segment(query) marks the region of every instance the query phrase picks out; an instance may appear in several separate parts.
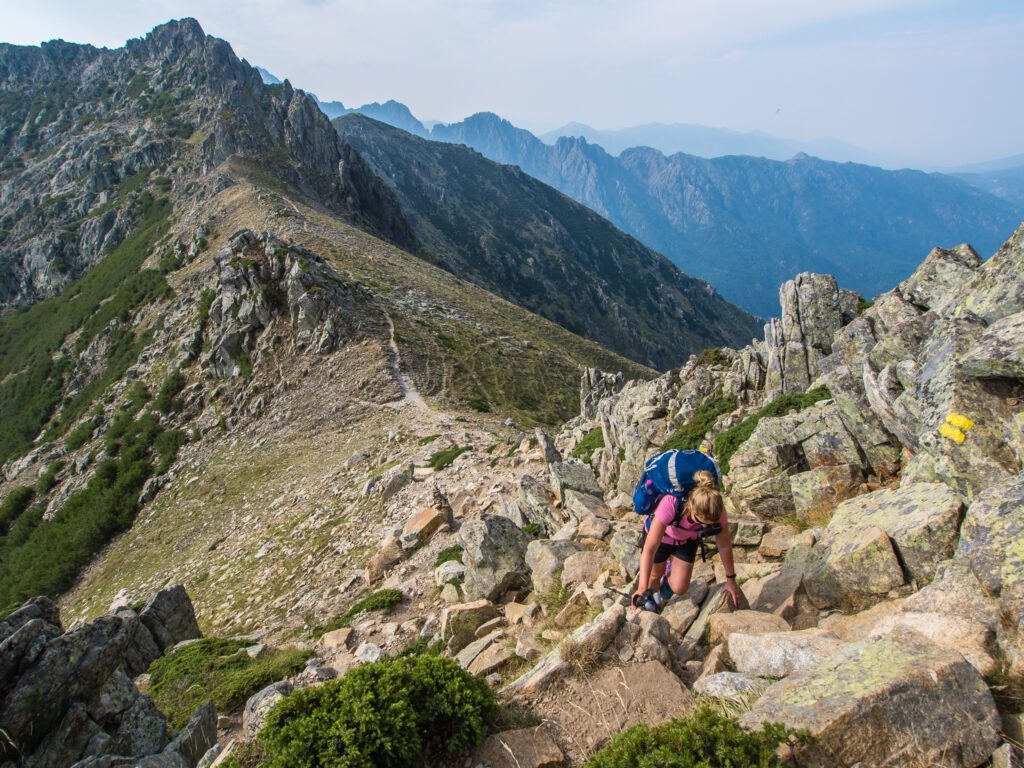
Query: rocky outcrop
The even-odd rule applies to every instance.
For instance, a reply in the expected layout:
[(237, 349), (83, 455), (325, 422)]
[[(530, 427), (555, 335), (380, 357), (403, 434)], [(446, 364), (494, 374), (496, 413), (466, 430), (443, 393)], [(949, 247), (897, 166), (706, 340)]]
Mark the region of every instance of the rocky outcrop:
[(466, 568), (462, 594), (469, 600), (484, 598), (493, 600), (498, 598), (510, 589), (525, 585), (529, 579), (525, 559), (529, 537), (507, 518), (498, 516), (485, 516), (465, 524), (458, 534), (464, 550), (462, 561)]
[(199, 636), (191, 603), (181, 586), (157, 593), (139, 613), (128, 609), (95, 620), (67, 633), (62, 631), (54, 606), (42, 597), (32, 600), (5, 620), (0, 638), (0, 727), (10, 739), (0, 746), (0, 757), (22, 756), (26, 766), (76, 765), (91, 766), (121, 765), (135, 760), (141, 765), (194, 766), (216, 740), (216, 715), (211, 705), (198, 711), (184, 732), (168, 742), (166, 717), (158, 711), (150, 698), (136, 691), (131, 678), (139, 674), (168, 647)]
[(360, 328), (373, 320), (366, 296), (359, 287), (345, 280), (321, 257), (300, 246), (286, 243), (267, 233), (257, 235), (247, 229), (233, 234), (229, 247), (215, 257), (218, 270), (218, 290), (210, 305), (207, 332), (210, 337), (210, 349), (201, 362), (213, 375), (222, 377), (248, 375), (252, 365), (259, 361), (261, 335), (275, 323), (289, 322), (293, 331), (293, 350), (327, 354), (356, 336)]
[(999, 718), (993, 699), (980, 675), (959, 653), (943, 649), (913, 631), (898, 630), (880, 639), (855, 643), (804, 672), (795, 674), (769, 687), (751, 710), (740, 717), (741, 724), (754, 728), (765, 722), (781, 722), (789, 727), (806, 729), (814, 739), (803, 758), (823, 768), (839, 768), (856, 764), (891, 766), (918, 764), (957, 767), (982, 765), (999, 743)]

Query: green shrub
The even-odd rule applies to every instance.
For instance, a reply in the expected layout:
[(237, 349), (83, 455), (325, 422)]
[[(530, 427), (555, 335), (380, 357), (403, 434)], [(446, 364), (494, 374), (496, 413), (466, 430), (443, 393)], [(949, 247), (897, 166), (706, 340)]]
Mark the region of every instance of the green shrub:
[(595, 427), (589, 431), (574, 449), (572, 452), (572, 456), (580, 459), (585, 463), (589, 465), (592, 459), (593, 453), (598, 449), (605, 447), (603, 435), (603, 431), (601, 427)]
[(801, 394), (793, 394), (780, 396), (771, 402), (732, 427), (724, 431), (715, 438), (714, 452), (722, 471), (726, 473), (729, 471), (729, 461), (736, 451), (751, 435), (762, 418), (779, 416), (800, 411), (821, 400), (830, 398), (831, 394), (826, 386), (822, 385)]
[(534, 539), (540, 538), (544, 532), (542, 526), (538, 523), (533, 522), (525, 524), (522, 528), (523, 532)]
[(141, 410), (142, 406), (153, 397), (143, 382), (139, 381), (135, 381), (127, 390), (125, 394), (125, 398), (130, 410), (135, 413)]
[(349, 625), (352, 619), (362, 613), (374, 611), (386, 611), (403, 601), (403, 593), (396, 589), (384, 589), (373, 593), (359, 600), (349, 608), (342, 617), (314, 631), (317, 636)]
[(181, 402), (176, 397), (184, 387), (186, 383), (186, 379), (179, 369), (175, 369), (163, 382), (154, 402), (154, 406), (162, 413), (166, 415), (181, 409)]
[(56, 460), (51, 462), (37, 480), (36, 491), (41, 495), (48, 493), (53, 487), (56, 481), (56, 477), (63, 469), (66, 463), (61, 460)]
[(671, 435), (662, 446), (662, 450), (676, 449), (689, 450), (694, 450), (699, 448), (707, 432), (712, 428), (719, 417), (736, 409), (737, 405), (735, 397), (719, 394), (703, 402), (694, 412), (688, 421)]
[(177, 429), (161, 432), (154, 441), (153, 447), (159, 458), (154, 474), (161, 475), (168, 471), (175, 461), (179, 448), (188, 442), (188, 435), (182, 430)]
[(433, 453), (429, 460), (428, 465), (437, 471), (443, 470), (452, 464), (457, 457), (466, 452), (471, 450), (471, 446), (465, 446), (461, 447), (455, 446), (455, 447)]
[(207, 701), (213, 701), (220, 713), (242, 706), (250, 695), (272, 683), (294, 674), (302, 669), (312, 652), (294, 649), (280, 650), (258, 659), (251, 658), (242, 650), (252, 642), (217, 638), (204, 638), (153, 662), (149, 669), (151, 676), (150, 692), (156, 704), (168, 717), (172, 728), (176, 730), (184, 726), (195, 709)]
[(482, 398), (476, 397), (468, 400), (467, 403), (469, 407), (475, 411), (482, 413), (491, 413), (491, 406), (489, 402)]
[(10, 526), (28, 507), (35, 495), (35, 491), (32, 486), (22, 486), (14, 489), (0, 501), (0, 535), (5, 535)]
[(198, 318), (201, 324), (205, 324), (209, 317), (209, 311), (215, 296), (215, 291), (210, 288), (206, 288), (201, 295), (198, 307)]
[(873, 306), (874, 302), (875, 301), (867, 299), (862, 296), (858, 296), (858, 302), (856, 308), (856, 313), (859, 315), (863, 314), (866, 311)]
[(455, 758), (482, 741), (486, 724), (495, 712), (494, 695), (487, 684), (462, 669), (454, 660), (426, 653), (359, 666), (338, 680), (296, 692), (279, 703), (269, 715), (259, 737), (271, 768), (399, 768)]
[(438, 554), (433, 565), (436, 567), (448, 561), (461, 561), (463, 552), (461, 545), (454, 545), (441, 550)]
[(70, 450), (76, 450), (84, 445), (91, 437), (94, 431), (94, 426), (90, 418), (80, 424), (65, 437), (65, 445)]
[(686, 719), (677, 719), (652, 727), (640, 723), (617, 735), (585, 764), (585, 768), (780, 768), (785, 765), (776, 754), (777, 746), (793, 737), (805, 742), (807, 737), (789, 730), (778, 724), (767, 724), (762, 731), (749, 732), (742, 729), (736, 720), (722, 715), (708, 705), (699, 705)]
[(243, 380), (247, 380), (251, 378), (253, 370), (253, 364), (251, 358), (248, 354), (242, 354), (237, 358), (237, 362), (239, 369), (239, 375)]
[(708, 348), (703, 350), (697, 358), (697, 364), (705, 366), (722, 366), (727, 367), (731, 366), (732, 361), (722, 350), (715, 348)]
[(418, 444), (421, 446), (425, 446), (433, 442), (441, 436), (438, 434), (434, 434), (423, 437), (419, 440)]

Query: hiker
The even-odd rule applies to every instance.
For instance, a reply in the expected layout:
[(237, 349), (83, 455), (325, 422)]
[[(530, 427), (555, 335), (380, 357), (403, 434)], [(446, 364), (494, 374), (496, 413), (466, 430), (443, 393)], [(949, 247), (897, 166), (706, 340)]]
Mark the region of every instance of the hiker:
[(674, 594), (684, 594), (688, 589), (698, 549), (703, 547), (702, 536), (714, 536), (726, 574), (724, 588), (735, 605), (739, 604), (741, 594), (737, 584), (727, 517), (723, 498), (717, 487), (718, 468), (710, 457), (698, 451), (678, 451), (679, 456), (660, 455), (649, 461), (641, 483), (653, 484), (646, 478), (659, 460), (665, 465), (677, 491), (656, 496), (647, 507), (653, 509), (645, 525), (637, 590), (632, 597), (634, 606), (658, 612)]

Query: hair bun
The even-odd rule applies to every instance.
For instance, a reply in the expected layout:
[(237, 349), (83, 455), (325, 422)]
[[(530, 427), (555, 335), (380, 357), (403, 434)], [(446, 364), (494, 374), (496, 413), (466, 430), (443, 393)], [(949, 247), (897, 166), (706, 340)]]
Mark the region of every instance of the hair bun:
[(708, 470), (700, 470), (694, 473), (694, 479), (696, 482), (698, 488), (715, 488), (717, 484), (713, 475)]

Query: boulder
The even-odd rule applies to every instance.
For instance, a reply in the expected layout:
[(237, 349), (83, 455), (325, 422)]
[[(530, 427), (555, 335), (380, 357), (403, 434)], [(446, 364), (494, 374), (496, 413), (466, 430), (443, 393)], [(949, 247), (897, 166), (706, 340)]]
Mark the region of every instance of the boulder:
[(964, 519), (955, 559), (959, 562), (966, 564), (988, 594), (999, 599), (1003, 614), (1019, 625), (1024, 619), (1024, 470), (1008, 480), (984, 490), (976, 496)]
[(348, 642), (352, 635), (353, 631), (351, 627), (344, 627), (328, 632), (321, 636), (319, 643), (327, 650), (337, 650), (347, 648)]
[(440, 588), (448, 584), (461, 582), (464, 578), (465, 574), (465, 567), (461, 561), (447, 561), (436, 567), (434, 571), (434, 582), (436, 587)]
[(255, 739), (262, 727), (266, 717), (276, 704), (291, 693), (293, 689), (292, 683), (285, 680), (267, 686), (248, 698), (243, 710), (242, 727), (243, 733), (247, 741)]
[(1001, 377), (1024, 379), (1024, 311), (1000, 319), (984, 330), (975, 344), (967, 351), (961, 362), (961, 370), (972, 377), (993, 378)]
[(642, 528), (638, 517), (635, 525), (620, 527), (616, 529), (609, 542), (609, 552), (618, 559), (618, 561), (626, 571), (630, 578), (635, 577), (639, 569), (640, 555), (639, 538)]
[[(61, 625), (58, 607), (49, 597), (41, 596), (29, 600), (19, 608), (10, 613), (7, 617), (0, 622), (0, 644), (5, 641), (24, 625), (33, 620), (40, 620), (59, 629)], [(1, 675), (0, 679), (5, 679)]]
[(400, 539), (393, 535), (388, 535), (383, 540), (375, 553), (370, 559), (364, 573), (364, 577), (367, 584), (371, 584), (381, 579), (389, 568), (401, 560), (403, 553), (402, 545)]
[(781, 618), (775, 615), (751, 610), (740, 610), (730, 613), (718, 613), (711, 616), (708, 625), (708, 642), (713, 645), (725, 640), (733, 633), (742, 633), (748, 635), (755, 635), (776, 632), (785, 632), (790, 629), (789, 625)]
[(780, 678), (810, 669), (843, 647), (844, 642), (831, 633), (821, 629), (812, 628), (798, 631), (772, 632), (757, 634), (734, 632), (727, 637), (726, 642), (729, 656), (735, 665), (736, 671), (757, 677)]
[(950, 616), (938, 613), (906, 612), (897, 612), (883, 618), (874, 625), (866, 635), (870, 638), (882, 637), (900, 628), (911, 630), (926, 637), (940, 647), (957, 651), (985, 677), (997, 672), (998, 665), (992, 654), (995, 633), (983, 624), (970, 618)]
[(495, 642), (483, 651), (467, 666), (467, 670), (472, 674), (479, 676), (485, 676), (501, 668), (517, 654), (505, 642)]
[(484, 623), (498, 616), (498, 611), (494, 604), (487, 600), (477, 600), (477, 601), (449, 606), (442, 613), (440, 621), (441, 629), (441, 639), (446, 643), (449, 653), (454, 655), (475, 639), (475, 632)]
[(898, 285), (896, 291), (907, 301), (919, 307), (930, 309), (940, 315), (955, 307), (962, 299), (964, 287), (972, 281), (983, 261), (969, 245), (961, 245), (952, 249), (934, 248), (908, 279)]
[(430, 537), (445, 525), (450, 524), (449, 510), (432, 507), (425, 507), (409, 518), (404, 527), (400, 538), (403, 549), (408, 550), (414, 549), (428, 541)]
[(606, 570), (617, 570), (617, 562), (605, 551), (587, 551), (575, 552), (564, 560), (561, 580), (563, 585), (567, 587), (578, 584), (592, 584)]
[(485, 768), (558, 768), (565, 765), (565, 755), (547, 732), (539, 728), (524, 728), (516, 730), (506, 731), (490, 736), (474, 751), (469, 760), (470, 766)]
[(757, 699), (770, 685), (769, 681), (750, 675), (738, 672), (722, 671), (700, 677), (695, 683), (693, 687), (694, 692), (711, 698), (742, 702), (747, 702)]
[(794, 527), (789, 525), (776, 525), (763, 536), (758, 551), (762, 557), (773, 558), (780, 558), (785, 555), (791, 543), (800, 532)]
[(542, 593), (548, 590), (555, 583), (558, 572), (569, 557), (580, 551), (580, 546), (570, 540), (560, 541), (544, 539), (538, 539), (529, 542), (526, 549), (525, 564), (529, 571), (534, 591)]
[(600, 497), (602, 493), (592, 469), (584, 464), (576, 462), (556, 462), (548, 465), (551, 486), (559, 500), (565, 504), (567, 491), (575, 491), (593, 496)]
[(138, 614), (142, 623), (147, 629), (162, 652), (185, 640), (200, 638), (200, 633), (192, 604), (183, 586), (178, 585), (161, 591), (153, 595)]
[(934, 575), (937, 564), (953, 555), (963, 514), (963, 503), (960, 495), (945, 484), (919, 483), (904, 486), (897, 489), (875, 491), (844, 502), (836, 509), (826, 529), (826, 535), (864, 531), (873, 527), (880, 529), (891, 539), (908, 576), (921, 584), (927, 584)]
[(459, 534), (463, 549), (463, 563), (466, 568), (463, 592), (467, 599), (471, 600), (479, 598), (496, 599), (510, 589), (528, 584), (530, 575), (525, 562), (525, 556), (530, 539), (524, 532), (505, 517), (486, 515), (463, 524)]
[(752, 709), (740, 717), (741, 726), (754, 729), (766, 722), (780, 722), (790, 728), (806, 729), (815, 740), (800, 758), (822, 768), (841, 768), (859, 763), (884, 768), (911, 764), (943, 766), (978, 766), (985, 762), (998, 745), (999, 716), (985, 681), (960, 654), (939, 647), (919, 634), (898, 629), (884, 637), (850, 645), (809, 670), (794, 674), (768, 688)]
[(731, 536), (734, 546), (755, 547), (759, 545), (765, 531), (765, 525), (757, 516), (747, 515), (734, 517), (730, 514), (729, 519)]
[(795, 512), (800, 519), (813, 525), (826, 524), (830, 512), (839, 503), (856, 495), (864, 479), (863, 471), (858, 464), (823, 465), (789, 477)]
[(884, 531), (876, 527), (866, 527), (846, 531), (833, 535), (824, 543), (818, 544), (810, 551), (803, 575), (803, 586), (811, 602), (819, 608), (832, 607), (860, 610), (885, 598), (890, 591), (904, 584), (903, 571), (889, 538)]

